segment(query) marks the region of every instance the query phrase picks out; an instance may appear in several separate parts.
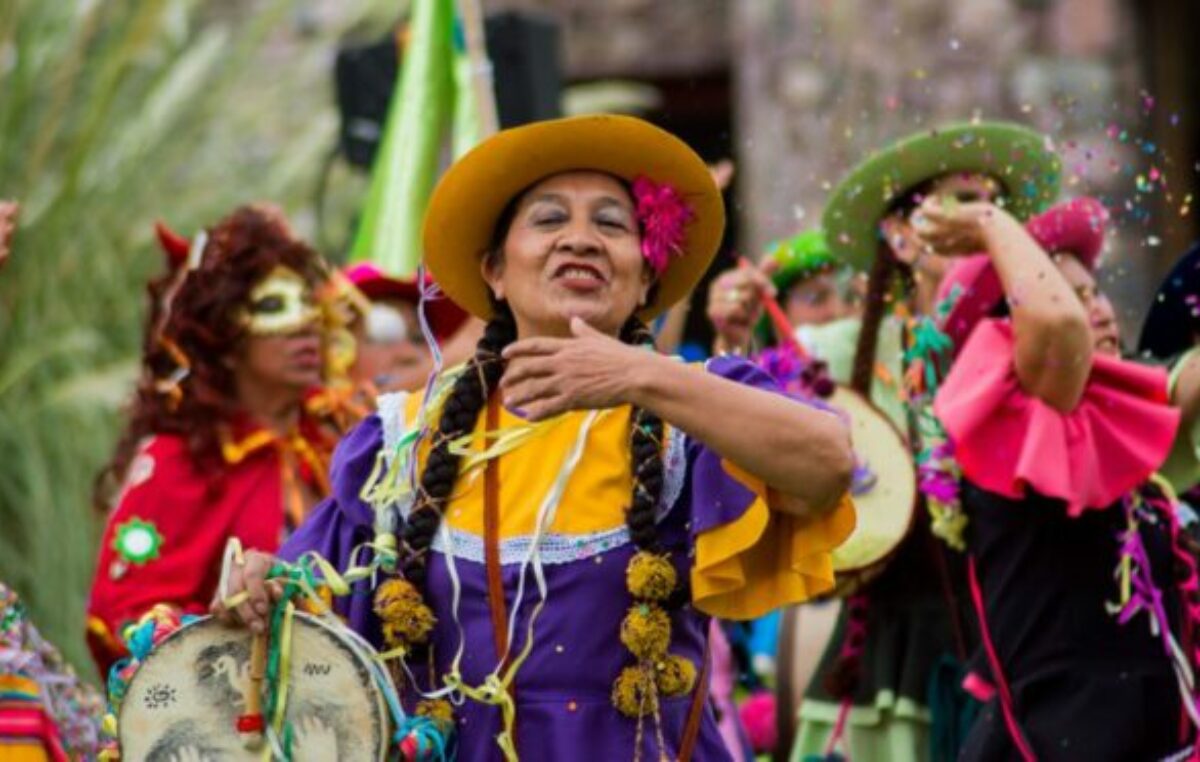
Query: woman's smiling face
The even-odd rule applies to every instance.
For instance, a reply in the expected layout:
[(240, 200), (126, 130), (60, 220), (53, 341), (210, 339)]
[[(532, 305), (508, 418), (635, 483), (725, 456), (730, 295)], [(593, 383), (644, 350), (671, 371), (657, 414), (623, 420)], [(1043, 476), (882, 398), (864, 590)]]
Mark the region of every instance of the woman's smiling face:
[(578, 316), (602, 332), (616, 336), (627, 319), (645, 303), (654, 278), (641, 253), (641, 235), (633, 201), (627, 188), (613, 176), (593, 171), (575, 171), (552, 176), (531, 187), (519, 200), (499, 252), (494, 252), (483, 261), (483, 274), (496, 298), (507, 302), (516, 319), (519, 334), (523, 337), (542, 335), (568, 336), (570, 318)]

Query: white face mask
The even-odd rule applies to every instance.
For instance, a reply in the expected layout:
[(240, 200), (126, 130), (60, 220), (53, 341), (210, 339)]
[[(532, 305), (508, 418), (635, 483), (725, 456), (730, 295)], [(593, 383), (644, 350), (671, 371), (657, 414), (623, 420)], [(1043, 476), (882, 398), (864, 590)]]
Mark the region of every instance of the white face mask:
[(398, 310), (390, 305), (377, 303), (371, 305), (365, 320), (365, 338), (367, 342), (378, 344), (389, 344), (408, 341), (410, 337), (408, 324), (403, 314)]

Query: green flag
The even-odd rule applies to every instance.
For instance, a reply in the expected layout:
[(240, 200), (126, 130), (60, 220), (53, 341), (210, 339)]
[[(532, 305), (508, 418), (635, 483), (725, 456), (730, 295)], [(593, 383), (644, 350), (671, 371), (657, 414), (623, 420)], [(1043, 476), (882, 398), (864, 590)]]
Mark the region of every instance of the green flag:
[(453, 27), (453, 0), (413, 0), (408, 45), (403, 53), (401, 68), (385, 125), (383, 139), (375, 159), (368, 196), (350, 254), (350, 262), (372, 261), (390, 274), (404, 276), (414, 275), (421, 258), (421, 223), (438, 171), (443, 140), (447, 134), (455, 99)]

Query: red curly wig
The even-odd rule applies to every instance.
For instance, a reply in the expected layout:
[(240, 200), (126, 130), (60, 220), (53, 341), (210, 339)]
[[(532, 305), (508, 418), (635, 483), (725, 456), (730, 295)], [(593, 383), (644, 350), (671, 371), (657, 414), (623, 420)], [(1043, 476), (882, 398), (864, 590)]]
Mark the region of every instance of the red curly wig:
[[(279, 265), (294, 270), (316, 289), (328, 277), (323, 261), (314, 250), (296, 239), (278, 214), (262, 207), (242, 206), (211, 228), (198, 265), (190, 270), (181, 262), (147, 285), (150, 307), (143, 337), (142, 372), (128, 415), (128, 424), (117, 444), (113, 459), (97, 478), (94, 498), (98, 509), (107, 510), (109, 501), (144, 438), (162, 433), (184, 437), (196, 467), (218, 471), (222, 462), (219, 427), (239, 411), (233, 373), (227, 362), (246, 335), (238, 313), (248, 302), (251, 290)], [(173, 348), (177, 347), (187, 359), (188, 371), (177, 386), (179, 395), (164, 394), (161, 382), (181, 370)]]

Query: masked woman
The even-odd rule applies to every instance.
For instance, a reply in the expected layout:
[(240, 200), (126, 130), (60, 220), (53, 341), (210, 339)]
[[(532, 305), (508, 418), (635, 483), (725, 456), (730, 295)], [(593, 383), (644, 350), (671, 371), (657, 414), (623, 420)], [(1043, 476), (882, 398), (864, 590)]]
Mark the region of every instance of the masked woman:
[[(967, 685), (987, 705), (964, 747), (964, 760), (1173, 760), (1193, 742), (1199, 717), (1192, 689), (1198, 609), (1194, 561), (1183, 548), (1175, 509), (1162, 485), (1149, 480), (1169, 454), (1181, 416), (1168, 397), (1167, 372), (1122, 360), (1115, 312), (1093, 278), (1107, 215), (1098, 201), (1076, 198), (1031, 221), (1029, 233), (1006, 212), (989, 203), (922, 206), (919, 234), (942, 250), (988, 253), (958, 267), (949, 277), (959, 288), (946, 322), (952, 334), (967, 339), (936, 400), (934, 409), (949, 435), (962, 476), (961, 507), (968, 521), (965, 534), (971, 593), (981, 633), (981, 647)], [(1194, 410), (1194, 401), (1176, 399), (1182, 408)]]
[[(829, 553), (853, 527), (853, 507), (844, 497), (852, 464), (847, 434), (838, 418), (775, 393), (769, 378), (738, 358), (692, 367), (655, 353), (644, 323), (688, 293), (714, 256), (724, 223), (722, 200), (703, 162), (678, 139), (636, 118), (595, 116), (544, 122), (503, 132), (482, 143), (449, 170), (434, 193), (423, 230), (427, 265), (450, 299), (489, 322), (473, 359), (426, 396), (384, 397), (379, 410), (341, 443), (333, 464), (334, 495), (283, 549), (287, 559), (315, 549), (340, 565), (365, 541), (385, 549), (398, 534), (400, 574), (372, 589), (363, 581), (339, 607), (354, 628), (389, 650), (401, 649), (415, 678), (402, 687), (410, 707), (425, 692), (448, 687), (452, 703), (421, 701), (415, 709), (457, 728), (458, 760), (656, 759), (728, 759), (705, 695), (707, 616), (746, 618), (826, 589), (833, 583)], [(254, 553), (231, 574), (231, 593), (250, 592), (235, 614), (261, 632), (273, 586), (263, 582), (272, 559)]]
[[(326, 492), (326, 469), (336, 434), (306, 410), (306, 398), (321, 384), (327, 341), (315, 295), (326, 274), (318, 254), (294, 238), (279, 215), (268, 208), (240, 208), (190, 244), (162, 228), (159, 233), (169, 261), (169, 272), (150, 284), (151, 308), (146, 330), (141, 379), (124, 432), (113, 459), (99, 481), (98, 502), (109, 512), (88, 607), (88, 641), (101, 672), (125, 653), (121, 630), (160, 603), (175, 613), (202, 613), (211, 601), (227, 536), (238, 536), (246, 546), (273, 551)], [(113, 479), (122, 482), (115, 500), (103, 493)]]

